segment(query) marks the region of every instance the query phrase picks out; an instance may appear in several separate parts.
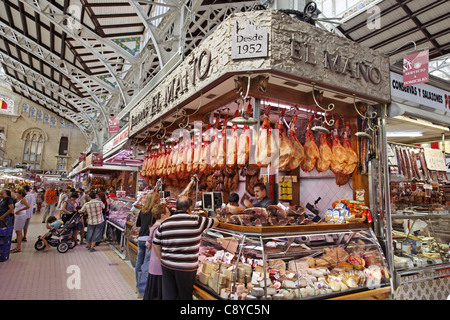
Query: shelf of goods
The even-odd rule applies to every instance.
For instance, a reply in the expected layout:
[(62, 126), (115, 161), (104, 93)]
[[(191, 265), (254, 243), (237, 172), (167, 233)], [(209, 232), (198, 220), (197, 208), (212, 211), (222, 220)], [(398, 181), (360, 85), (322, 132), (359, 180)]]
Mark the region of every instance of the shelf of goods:
[(416, 282), (450, 277), (450, 256), (449, 252), (450, 232), (449, 195), (448, 190), (450, 181), (448, 180), (446, 171), (438, 171), (427, 169), (427, 162), (424, 155), (424, 148), (391, 143), (389, 146), (392, 151), (389, 158), (390, 170), (391, 217), (392, 221), (392, 249), (394, 257), (394, 285), (397, 290), (404, 285)]
[(201, 299), (260, 300), (258, 299), (281, 300), (316, 299), (342, 299), (349, 295), (356, 295), (362, 298), (370, 298), (386, 299), (390, 294), (390, 277), (385, 257), (369, 224), (358, 223), (302, 225), (292, 226), (252, 227), (221, 223), (218, 228), (207, 231), (202, 237), (195, 295)]
[(106, 229), (106, 237), (108, 241), (117, 251), (120, 256), (125, 256), (125, 252), (127, 244), (126, 233), (126, 227), (127, 221), (130, 217), (134, 201), (136, 200), (125, 198), (117, 198), (111, 200), (110, 207), (110, 212), (107, 220)]

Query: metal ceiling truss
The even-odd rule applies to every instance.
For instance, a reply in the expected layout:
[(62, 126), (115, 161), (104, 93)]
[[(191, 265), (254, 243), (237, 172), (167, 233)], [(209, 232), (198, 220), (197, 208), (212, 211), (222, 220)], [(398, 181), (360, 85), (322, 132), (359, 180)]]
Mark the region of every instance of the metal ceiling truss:
[(96, 130), (92, 128), (87, 120), (78, 114), (42, 93), (19, 80), (12, 77), (8, 75), (5, 76), (5, 81), (11, 85), (15, 89), (13, 90), (19, 91), (31, 100), (50, 110), (54, 112), (60, 116), (69, 120), (78, 127), (88, 141), (98, 141), (98, 138)]
[(185, 40), (185, 53), (187, 55), (206, 37), (213, 32), (220, 23), (231, 14), (235, 12), (250, 11), (253, 9), (256, 4), (260, 4), (260, 1), (232, 2), (220, 4), (212, 4), (200, 5), (201, 1), (194, 1), (190, 7), (187, 7), (188, 13), (183, 27)]
[[(46, 0), (20, 0), (35, 12), (47, 18), (52, 23), (60, 28), (83, 46), (87, 50), (97, 57), (102, 63), (108, 71), (108, 74), (117, 85), (121, 93), (123, 99), (126, 104), (131, 99), (127, 92), (129, 89), (119, 74), (125, 64), (133, 65), (137, 63), (137, 59), (127, 51), (119, 46), (109, 39), (101, 37), (87, 27), (79, 20), (75, 16), (69, 15), (59, 8)], [(110, 55), (112, 51), (114, 54)]]
[(97, 114), (98, 110), (98, 106), (94, 103), (88, 100), (81, 98), (73, 93), (73, 92), (61, 86), (56, 82), (35, 71), (29, 67), (24, 65), (15, 59), (0, 52), (0, 60), (4, 66), (10, 67), (12, 69), (16, 72), (21, 73), (26, 78), (41, 85), (45, 90), (49, 90), (72, 106), (85, 117), (94, 128), (98, 127), (96, 119), (88, 115), (93, 113)]
[[(15, 31), (8, 26), (4, 25), (0, 20), (0, 36), (18, 46), (25, 51), (46, 63), (73, 81), (84, 89), (92, 100), (81, 97), (75, 98), (78, 100), (84, 100), (86, 104), (88, 104), (96, 109), (103, 117), (102, 121), (106, 124), (108, 120), (105, 111), (104, 105), (102, 99), (95, 93), (91, 90), (101, 91), (100, 94), (103, 92), (104, 85), (100, 80), (94, 82), (92, 79), (93, 77), (89, 76), (83, 71), (67, 62), (62, 60), (55, 54)], [(20, 62), (15, 59), (15, 64), (23, 64)], [(100, 88), (98, 87), (99, 83), (103, 86)], [(61, 89), (68, 90), (61, 86), (60, 86)]]

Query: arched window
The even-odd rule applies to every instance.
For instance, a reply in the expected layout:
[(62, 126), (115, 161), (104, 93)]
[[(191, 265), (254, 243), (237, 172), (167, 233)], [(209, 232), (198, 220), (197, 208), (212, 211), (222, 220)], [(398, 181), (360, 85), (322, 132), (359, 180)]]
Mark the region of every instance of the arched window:
[(23, 156), (22, 162), (30, 167), (31, 170), (37, 170), (41, 169), (42, 156), (44, 145), (46, 138), (45, 134), (39, 129), (32, 129), (24, 133), (23, 138), (25, 140)]

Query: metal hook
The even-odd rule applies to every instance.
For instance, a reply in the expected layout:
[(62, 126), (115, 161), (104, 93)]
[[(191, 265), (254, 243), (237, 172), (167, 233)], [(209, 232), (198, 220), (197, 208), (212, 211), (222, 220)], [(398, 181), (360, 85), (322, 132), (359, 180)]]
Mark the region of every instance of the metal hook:
[(199, 111), (202, 106), (203, 102), (203, 92), (201, 92), (200, 95), (200, 101), (199, 105), (196, 110), (192, 113), (188, 115), (185, 109), (182, 109), (180, 112), (180, 117), (184, 117), (183, 122), (186, 118), (186, 123), (181, 122), (179, 125), (179, 128), (184, 129), (188, 127), (189, 126), (190, 118), (190, 117), (194, 115)]
[(356, 96), (357, 95), (353, 94), (353, 101), (354, 99), (353, 103), (354, 107), (357, 112), (362, 118), (369, 119), (373, 119), (377, 117), (378, 116), (377, 112), (374, 111), (371, 115), (371, 116), (368, 117), (362, 114), (358, 109), (356, 105)]
[(330, 103), (326, 110), (324, 107), (320, 106), (316, 99), (315, 94), (315, 82), (311, 82), (313, 88), (312, 93), (313, 99), (317, 107), (318, 107), (326, 113), (326, 112), (330, 112), (330, 111), (334, 110), (335, 106), (333, 103)]

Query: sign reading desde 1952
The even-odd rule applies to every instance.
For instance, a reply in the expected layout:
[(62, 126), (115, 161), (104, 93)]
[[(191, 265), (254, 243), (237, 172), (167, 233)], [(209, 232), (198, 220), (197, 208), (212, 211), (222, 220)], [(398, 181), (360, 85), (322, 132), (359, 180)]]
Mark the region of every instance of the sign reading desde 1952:
[(239, 59), (260, 58), (268, 56), (268, 33), (265, 29), (258, 28), (254, 25), (248, 22), (243, 30), (239, 30), (238, 22), (236, 20), (232, 35), (231, 54), (231, 59)]

